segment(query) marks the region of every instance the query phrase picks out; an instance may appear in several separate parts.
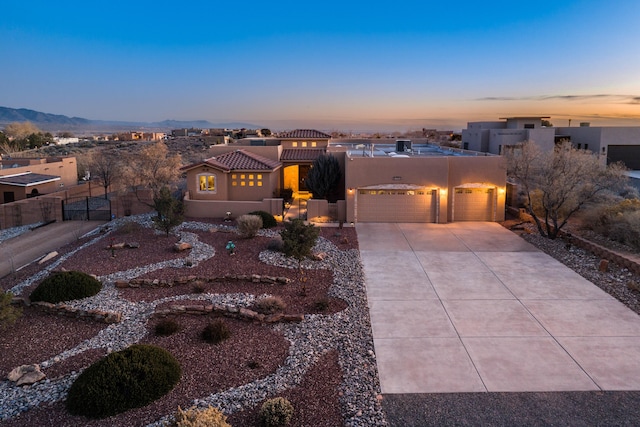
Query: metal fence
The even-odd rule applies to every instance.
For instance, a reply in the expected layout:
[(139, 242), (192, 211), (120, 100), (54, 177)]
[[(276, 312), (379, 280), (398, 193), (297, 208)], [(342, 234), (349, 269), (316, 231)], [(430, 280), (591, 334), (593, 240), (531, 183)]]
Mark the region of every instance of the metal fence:
[(62, 201), (63, 217), (63, 221), (72, 220), (99, 220), (108, 221), (112, 219), (111, 201), (107, 199), (99, 197), (81, 197), (77, 198), (71, 198)]

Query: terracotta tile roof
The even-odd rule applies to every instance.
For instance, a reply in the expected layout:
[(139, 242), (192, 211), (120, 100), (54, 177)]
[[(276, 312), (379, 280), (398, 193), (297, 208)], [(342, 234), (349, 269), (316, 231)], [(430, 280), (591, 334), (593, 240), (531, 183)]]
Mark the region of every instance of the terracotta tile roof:
[(279, 134), (278, 137), (284, 139), (330, 139), (332, 136), (319, 131), (311, 129), (297, 129), (292, 131)]
[(296, 148), (294, 149), (283, 149), (281, 156), (281, 161), (313, 161), (321, 155), (325, 154), (326, 150), (323, 148), (310, 149), (308, 148)]
[(281, 166), (280, 162), (240, 149), (219, 155), (205, 160), (201, 162), (183, 167), (182, 170), (188, 170), (201, 165), (207, 165), (228, 172), (234, 170), (252, 170), (271, 171), (276, 169)]

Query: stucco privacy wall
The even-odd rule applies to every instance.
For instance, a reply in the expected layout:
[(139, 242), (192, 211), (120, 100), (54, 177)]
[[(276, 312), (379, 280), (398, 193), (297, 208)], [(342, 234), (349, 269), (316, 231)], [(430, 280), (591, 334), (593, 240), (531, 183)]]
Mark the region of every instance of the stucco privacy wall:
[(187, 192), (184, 198), (185, 215), (189, 217), (202, 218), (224, 218), (227, 212), (231, 212), (231, 217), (236, 218), (241, 215), (251, 212), (261, 210), (271, 213), (273, 215), (282, 215), (283, 211), (283, 199), (277, 198), (269, 198), (258, 201), (221, 201), (199, 200), (191, 200)]

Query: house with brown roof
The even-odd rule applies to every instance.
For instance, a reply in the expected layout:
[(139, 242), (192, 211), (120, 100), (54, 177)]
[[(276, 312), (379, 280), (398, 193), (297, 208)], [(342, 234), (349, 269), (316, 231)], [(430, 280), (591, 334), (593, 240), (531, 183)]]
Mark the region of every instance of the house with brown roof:
[(330, 154), (337, 158), (342, 170), (342, 180), (333, 200), (308, 200), (308, 219), (327, 216), (329, 211), (339, 220), (354, 222), (429, 222), (444, 223), (452, 221), (503, 221), (506, 187), (506, 173), (501, 156), (424, 144), (385, 144), (375, 140), (351, 142), (347, 140), (330, 142), (330, 136), (319, 131), (300, 129), (271, 138), (242, 140), (238, 143), (211, 147), (212, 158), (184, 167), (187, 177), (187, 193), (184, 200), (187, 216), (202, 217), (223, 217), (229, 211), (235, 216), (262, 209), (277, 216), (283, 213), (281, 190), (289, 188), (298, 194), (308, 192), (304, 182), (315, 159), (324, 154)]
[(196, 217), (219, 216), (224, 216), (227, 211), (237, 215), (257, 210), (263, 210), (278, 214), (282, 213), (282, 202), (273, 199), (280, 186), (281, 179), (280, 172), (282, 165), (278, 160), (265, 157), (249, 150), (241, 148), (219, 154), (201, 162), (186, 166), (181, 169), (187, 174), (187, 192), (184, 200), (187, 211), (187, 215)]

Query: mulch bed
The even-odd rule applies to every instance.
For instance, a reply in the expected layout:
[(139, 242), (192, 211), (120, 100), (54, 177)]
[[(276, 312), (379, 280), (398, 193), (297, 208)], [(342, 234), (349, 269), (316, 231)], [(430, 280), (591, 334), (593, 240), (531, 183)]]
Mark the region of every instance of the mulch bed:
[[(66, 412), (63, 402), (36, 408), (2, 423), (7, 426), (49, 425), (54, 426), (142, 426), (176, 410), (179, 405), (184, 408), (194, 399), (244, 384), (273, 373), (284, 361), (288, 353), (289, 343), (270, 326), (228, 318), (223, 319), (232, 329), (232, 337), (216, 346), (200, 340), (200, 333), (214, 315), (168, 316), (180, 324), (180, 331), (167, 337), (154, 336), (154, 327), (162, 318), (152, 317), (148, 325), (149, 334), (140, 342), (161, 346), (171, 352), (181, 363), (183, 374), (180, 382), (170, 393), (152, 404), (103, 420), (93, 420), (71, 416)], [(140, 277), (155, 279), (173, 279), (186, 276), (195, 276), (203, 279), (226, 274), (255, 274), (288, 277), (294, 281), (285, 285), (270, 285), (240, 281), (206, 282), (163, 288), (129, 288), (120, 290), (120, 295), (131, 301), (152, 301), (163, 297), (205, 292), (218, 294), (233, 293), (269, 294), (280, 297), (286, 304), (286, 314), (334, 313), (346, 308), (346, 302), (326, 295), (333, 280), (330, 270), (304, 270), (306, 291), (303, 295), (298, 269), (276, 267), (264, 264), (257, 257), (266, 248), (272, 238), (260, 237), (244, 240), (234, 233), (186, 230), (198, 234), (200, 240), (215, 248), (215, 255), (194, 268), (168, 268), (155, 271)], [(106, 324), (46, 314), (27, 308), (23, 317), (1, 340), (3, 350), (0, 365), (3, 375), (19, 364), (41, 362), (93, 336)], [(189, 251), (177, 253), (172, 250), (177, 237), (160, 235), (149, 229), (133, 226), (120, 230), (66, 260), (58, 269), (79, 270), (90, 274), (101, 275), (171, 259), (189, 257)], [(326, 353), (306, 374), (302, 384), (281, 394), (291, 401), (296, 409), (292, 426), (343, 426), (339, 400), (339, 387), (343, 378), (336, 351)], [(43, 370), (51, 379), (87, 367), (107, 354), (105, 349), (95, 349), (72, 357)], [(355, 228), (320, 228), (320, 235), (331, 241), (341, 250), (357, 249)], [(233, 426), (256, 425), (259, 406), (232, 416), (230, 421)], [(15, 274), (4, 288), (11, 287), (44, 267), (34, 264)], [(106, 248), (112, 241), (137, 242), (141, 248), (118, 250), (114, 259)], [(229, 239), (237, 245), (237, 255), (229, 256), (224, 248)], [(87, 240), (83, 239), (60, 249), (59, 253), (66, 254)], [(52, 330), (56, 330), (56, 340), (51, 339)], [(224, 222), (211, 220), (212, 226)], [(22, 295), (28, 295), (31, 289), (25, 289)]]

